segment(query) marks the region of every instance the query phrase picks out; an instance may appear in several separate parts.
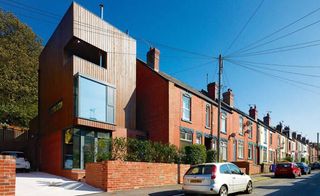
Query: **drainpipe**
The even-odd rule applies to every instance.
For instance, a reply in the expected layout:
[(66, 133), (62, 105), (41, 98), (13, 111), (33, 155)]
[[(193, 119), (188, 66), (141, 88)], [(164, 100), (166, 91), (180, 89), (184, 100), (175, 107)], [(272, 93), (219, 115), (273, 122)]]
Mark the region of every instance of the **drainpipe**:
[[(102, 4), (99, 5), (100, 9), (100, 17), (103, 21), (104, 8), (104, 5)], [(103, 53), (99, 52), (99, 66), (102, 67), (103, 57), (102, 59), (102, 54)]]

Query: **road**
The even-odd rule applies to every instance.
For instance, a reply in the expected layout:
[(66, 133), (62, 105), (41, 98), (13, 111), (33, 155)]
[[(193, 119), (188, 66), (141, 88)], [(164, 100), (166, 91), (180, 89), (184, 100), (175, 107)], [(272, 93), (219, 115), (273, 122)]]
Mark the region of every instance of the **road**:
[[(320, 196), (320, 171), (313, 171), (313, 173), (309, 175), (304, 175), (295, 179), (287, 178), (272, 178), (267, 180), (261, 181), (254, 183), (254, 190), (252, 196), (260, 196), (264, 195), (269, 196), (301, 196), (299, 195), (306, 196)], [(120, 195), (133, 196), (139, 195), (140, 196), (183, 196), (180, 185), (175, 185), (173, 186), (169, 186), (153, 188), (141, 189), (136, 190), (126, 191), (112, 193), (108, 193), (92, 194), (95, 196), (116, 196)], [(233, 194), (231, 195), (247, 195), (243, 193)]]
[(266, 181), (262, 181), (255, 183), (254, 187), (254, 191), (252, 195), (261, 196), (259, 195), (276, 196), (285, 196), (289, 195), (290, 196), (299, 195), (316, 196), (320, 196), (320, 175), (319, 171), (315, 171), (317, 172), (313, 172), (313, 174), (309, 175), (304, 175), (295, 179), (279, 178), (273, 178), (271, 179)]

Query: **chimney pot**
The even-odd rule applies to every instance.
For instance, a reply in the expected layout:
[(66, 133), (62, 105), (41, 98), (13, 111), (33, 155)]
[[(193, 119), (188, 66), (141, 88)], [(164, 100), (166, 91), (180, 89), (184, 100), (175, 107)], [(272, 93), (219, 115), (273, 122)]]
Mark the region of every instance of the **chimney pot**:
[(264, 123), (268, 126), (272, 125), (271, 124), (271, 118), (269, 113), (267, 113), (267, 114), (263, 119)]
[(231, 89), (228, 89), (226, 93), (225, 91), (223, 94), (223, 102), (227, 103), (230, 107), (233, 107), (234, 105), (234, 97), (233, 93)]
[(207, 89), (209, 98), (213, 99), (211, 100), (216, 100), (218, 97), (218, 84), (217, 86), (216, 82), (211, 82), (213, 83), (209, 83), (207, 86)]
[(158, 72), (159, 72), (159, 67), (160, 55), (160, 51), (156, 48), (150, 48), (150, 49), (147, 54), (147, 65), (153, 69), (154, 70)]
[(258, 112), (255, 104), (254, 107), (250, 106), (249, 115), (250, 117), (256, 120), (258, 119)]

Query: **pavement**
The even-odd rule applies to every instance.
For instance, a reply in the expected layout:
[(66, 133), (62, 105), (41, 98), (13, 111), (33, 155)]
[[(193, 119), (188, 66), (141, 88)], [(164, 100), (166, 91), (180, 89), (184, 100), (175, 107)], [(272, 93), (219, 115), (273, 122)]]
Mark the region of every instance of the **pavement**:
[[(309, 175), (304, 175), (295, 179), (289, 178), (274, 178), (273, 173), (254, 175), (252, 177), (254, 184), (254, 192), (250, 195), (257, 196), (265, 195), (270, 196), (288, 196), (286, 195), (295, 196), (305, 195), (312, 196), (320, 196), (320, 171), (314, 171)], [(126, 191), (122, 191), (109, 193), (105, 192), (96, 194), (92, 194), (91, 196), (118, 196), (122, 195), (131, 196), (182, 196), (184, 195), (181, 189), (181, 185), (174, 185), (170, 186), (157, 187), (140, 189)], [(246, 195), (243, 193), (239, 193), (237, 194), (231, 194), (234, 195)]]
[(32, 172), (28, 173), (16, 173), (16, 196), (44, 196), (42, 195), (51, 196), (67, 196), (80, 195), (84, 195), (103, 192), (101, 190), (90, 186), (85, 183), (71, 180), (62, 177), (49, 174), (42, 172)]

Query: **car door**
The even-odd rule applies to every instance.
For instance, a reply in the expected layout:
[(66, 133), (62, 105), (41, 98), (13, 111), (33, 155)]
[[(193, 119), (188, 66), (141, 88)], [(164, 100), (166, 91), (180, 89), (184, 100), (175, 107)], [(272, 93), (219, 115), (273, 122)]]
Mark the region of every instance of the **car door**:
[(235, 191), (239, 192), (237, 191), (242, 191), (246, 189), (247, 181), (246, 183), (246, 178), (243, 176), (241, 171), (240, 168), (233, 164), (228, 164), (228, 165), (230, 169), (233, 182), (235, 190)]
[(227, 184), (228, 188), (228, 192), (231, 193), (233, 193), (235, 188), (234, 185), (230, 169), (228, 166), (228, 164), (221, 164), (219, 170), (220, 170), (219, 173), (219, 180), (220, 184)]

